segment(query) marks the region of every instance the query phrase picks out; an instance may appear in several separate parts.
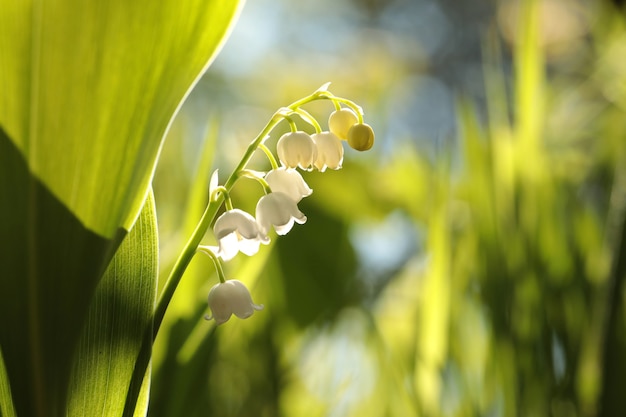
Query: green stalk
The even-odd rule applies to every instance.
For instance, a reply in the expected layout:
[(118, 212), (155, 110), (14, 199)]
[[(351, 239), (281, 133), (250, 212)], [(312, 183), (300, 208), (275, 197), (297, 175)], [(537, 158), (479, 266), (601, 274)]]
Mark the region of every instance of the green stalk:
[(200, 245), (197, 249), (197, 251), (206, 255), (212, 260), (216, 269), (220, 283), (226, 283), (226, 278), (221, 262), (216, 254), (208, 247)]

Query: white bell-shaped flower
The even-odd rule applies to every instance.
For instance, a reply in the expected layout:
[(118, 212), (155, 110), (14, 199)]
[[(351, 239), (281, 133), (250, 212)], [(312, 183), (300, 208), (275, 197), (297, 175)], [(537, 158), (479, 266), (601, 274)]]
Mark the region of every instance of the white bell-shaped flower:
[(297, 170), (283, 167), (269, 171), (265, 177), (265, 179), (273, 192), (281, 192), (286, 194), (293, 199), (296, 203), (300, 202), (303, 198), (311, 195), (312, 189), (307, 185), (302, 176)]
[(311, 136), (304, 132), (300, 131), (286, 133), (281, 136), (277, 143), (277, 150), (278, 156), (282, 164), (288, 168), (294, 168), (299, 167), (306, 170), (311, 170), (317, 156), (317, 151), (316, 146)]
[(219, 247), (217, 255), (225, 261), (232, 259), (239, 252), (251, 256), (257, 253), (261, 243), (266, 244), (270, 241), (266, 234), (261, 233), (255, 218), (248, 213), (238, 209), (235, 209), (224, 212), (216, 221), (214, 227), (214, 233), (218, 243)]
[(273, 226), (277, 234), (284, 235), (288, 233), (293, 226), (294, 222), (301, 224), (305, 223), (307, 219), (305, 215), (298, 209), (297, 204), (289, 195), (282, 192), (272, 192), (262, 197), (258, 202), (256, 208), (256, 216), (259, 229), (264, 235), (268, 234), (272, 226)]
[(312, 138), (316, 145), (317, 149), (317, 157), (314, 165), (320, 172), (324, 172), (328, 168), (335, 170), (339, 170), (342, 166), (344, 151), (341, 141), (333, 132), (322, 132), (312, 135)]
[(242, 319), (250, 317), (255, 311), (262, 310), (264, 306), (253, 303), (250, 293), (246, 286), (238, 280), (227, 280), (226, 282), (217, 284), (212, 287), (208, 296), (208, 305), (213, 315), (204, 317), (208, 320), (214, 319), (218, 325), (219, 325), (229, 320), (232, 314)]

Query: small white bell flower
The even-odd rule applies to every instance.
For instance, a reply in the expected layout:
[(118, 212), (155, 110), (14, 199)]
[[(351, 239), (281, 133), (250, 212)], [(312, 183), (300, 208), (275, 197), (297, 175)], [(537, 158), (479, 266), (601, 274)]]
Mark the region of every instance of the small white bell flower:
[(308, 218), (298, 209), (297, 204), (289, 195), (282, 192), (272, 192), (262, 197), (258, 202), (256, 208), (256, 216), (260, 232), (267, 236), (273, 225), (278, 235), (285, 235), (290, 231), (294, 223), (304, 224)]
[(317, 151), (316, 146), (311, 136), (304, 132), (300, 131), (286, 133), (281, 136), (277, 143), (277, 150), (278, 156), (282, 164), (288, 168), (294, 168), (299, 167), (306, 170), (311, 170), (317, 156)]
[(253, 303), (250, 293), (246, 286), (238, 280), (227, 280), (226, 282), (217, 284), (212, 287), (208, 296), (208, 305), (212, 314), (211, 316), (204, 316), (206, 320), (214, 319), (218, 325), (222, 324), (229, 320), (232, 314), (242, 319), (248, 318), (256, 311), (262, 310), (264, 306)]
[(268, 244), (270, 240), (267, 235), (260, 233), (256, 219), (246, 212), (238, 209), (234, 209), (224, 212), (216, 221), (214, 227), (214, 233), (219, 245), (217, 255), (221, 257), (224, 261), (228, 261), (234, 257), (239, 251), (249, 256), (256, 254), (261, 243)]
[(343, 159), (344, 151), (341, 141), (333, 132), (322, 132), (312, 135), (312, 138), (316, 145), (317, 149), (317, 157), (314, 165), (320, 172), (324, 172), (326, 168), (337, 170), (341, 168)]
[(311, 195), (312, 189), (307, 185), (302, 176), (297, 170), (283, 167), (269, 171), (265, 177), (265, 179), (273, 192), (281, 192), (286, 194), (293, 199), (296, 203), (300, 202), (303, 198)]

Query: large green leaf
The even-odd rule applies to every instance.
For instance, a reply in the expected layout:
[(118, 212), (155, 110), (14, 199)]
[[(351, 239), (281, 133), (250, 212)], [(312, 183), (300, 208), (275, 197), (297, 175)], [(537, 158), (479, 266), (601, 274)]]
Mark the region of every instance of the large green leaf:
[[(158, 265), (158, 244), (155, 213), (152, 194), (151, 193), (138, 220), (118, 250), (97, 287), (94, 299), (91, 304), (76, 356), (70, 387), (69, 416), (122, 416), (127, 399), (132, 403), (140, 392), (131, 390), (140, 386), (145, 370), (140, 371), (136, 387), (131, 385), (136, 363), (144, 363), (150, 359), (152, 335), (151, 317), (154, 306)], [(147, 397), (137, 409), (138, 415), (144, 415), (147, 407)]]
[(108, 238), (113, 237), (120, 224), (128, 230), (143, 204), (164, 133), (182, 99), (218, 50), (242, 2), (235, 0), (126, 0), (92, 1), (62, 0), (0, 0), (0, 124), (25, 157), (31, 170), (78, 218), (86, 227)]
[[(91, 2), (65, 0), (0, 0), (0, 254), (0, 348), (4, 365), (0, 373), (0, 411), (8, 414), (14, 406), (17, 416), (48, 416), (65, 415), (73, 357), (97, 284), (123, 238), (133, 224), (144, 203), (165, 132), (186, 94), (217, 52), (241, 6), (240, 0), (150, 0)], [(109, 336), (119, 335), (130, 311), (118, 312), (124, 320), (115, 320)], [(100, 343), (106, 336), (100, 328), (87, 343)], [(140, 331), (129, 336), (133, 345), (144, 336)]]
[(4, 133), (0, 130), (0, 251), (2, 258), (0, 265), (0, 344), (15, 408), (19, 416), (53, 415), (63, 410), (72, 354), (92, 293), (110, 258), (109, 251), (117, 246), (124, 232), (114, 239), (106, 239), (86, 229), (68, 209), (48, 191), (46, 187), (29, 173), (25, 160)]

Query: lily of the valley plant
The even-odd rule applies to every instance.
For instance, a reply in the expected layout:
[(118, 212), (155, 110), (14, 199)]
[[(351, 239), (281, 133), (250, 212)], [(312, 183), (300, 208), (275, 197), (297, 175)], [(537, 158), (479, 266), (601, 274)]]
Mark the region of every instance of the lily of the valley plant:
[[(248, 256), (256, 254), (262, 244), (266, 245), (271, 241), (272, 228), (277, 235), (285, 235), (292, 229), (295, 223), (304, 224), (308, 218), (298, 208), (298, 202), (312, 194), (312, 190), (307, 184), (298, 170), (316, 170), (323, 172), (327, 169), (337, 170), (341, 168), (344, 154), (343, 140), (356, 150), (368, 150), (373, 145), (374, 135), (372, 128), (364, 122), (362, 109), (352, 101), (333, 95), (326, 84), (313, 93), (277, 111), (255, 139), (251, 143), (237, 166), (224, 183), (220, 185), (217, 170), (213, 174), (210, 184), (210, 197), (202, 218), (176, 263), (167, 281), (157, 308), (155, 333), (182, 274), (196, 252), (210, 256), (215, 265), (219, 282), (212, 287), (208, 296), (208, 305), (212, 313), (204, 317), (208, 320), (213, 319), (218, 325), (226, 322), (233, 314), (242, 319), (250, 317), (254, 312), (264, 307), (253, 302), (249, 291), (241, 281), (226, 278), (222, 263), (231, 260), (240, 252)], [(260, 184), (264, 192), (257, 202), (254, 216), (236, 207), (230, 197), (230, 191), (241, 178), (252, 179)], [(324, 130), (318, 121), (309, 113), (301, 107), (316, 100), (329, 100), (335, 107), (328, 120), (328, 130)], [(260, 150), (266, 155), (272, 168), (267, 172), (258, 172), (247, 167), (253, 154)], [(289, 123), (290, 131), (279, 138), (276, 144), (277, 159), (265, 142), (271, 137), (271, 132), (282, 122)], [(206, 246), (199, 243), (212, 224), (217, 246)], [(311, 133), (299, 129), (297, 120), (310, 126)], [(223, 213), (216, 217), (223, 204), (225, 208)]]
[[(340, 138), (363, 150), (371, 140), (356, 127), (363, 123), (360, 107), (327, 91), (327, 86), (275, 113), (229, 176), (215, 175), (205, 211), (162, 287), (159, 275), (159, 239), (152, 181), (165, 138), (183, 102), (222, 47), (244, 5), (244, 0), (117, 0), (101, 2), (0, 0), (0, 255), (0, 318), (0, 415), (4, 417), (117, 416), (144, 415), (148, 409), (153, 343), (174, 292), (194, 254), (201, 251), (214, 259), (218, 268), (241, 252), (252, 256), (277, 233), (283, 234), (306, 219), (297, 202), (311, 193), (296, 169), (339, 169), (344, 154)], [(211, 324), (225, 322), (233, 314), (246, 318), (258, 308), (246, 288), (218, 273), (221, 281), (211, 295)], [(315, 100), (328, 100), (338, 111), (347, 110), (353, 122), (341, 119), (342, 133), (328, 127), (339, 139), (323, 132), (320, 125), (302, 107)], [(263, 186), (256, 212), (246, 213), (230, 198), (232, 189), (241, 178), (253, 178)], [(266, 152), (273, 165), (271, 172), (257, 172), (247, 164), (256, 151)], [(214, 225), (216, 248), (204, 248), (199, 245)], [(292, 126), (292, 133), (280, 140), (271, 132), (280, 124)]]

